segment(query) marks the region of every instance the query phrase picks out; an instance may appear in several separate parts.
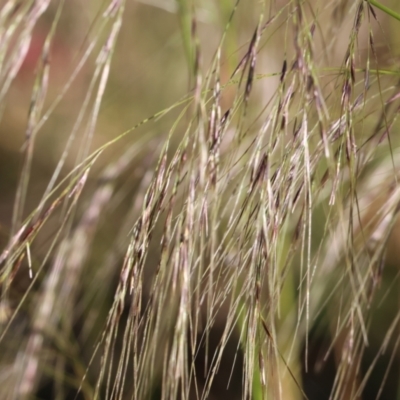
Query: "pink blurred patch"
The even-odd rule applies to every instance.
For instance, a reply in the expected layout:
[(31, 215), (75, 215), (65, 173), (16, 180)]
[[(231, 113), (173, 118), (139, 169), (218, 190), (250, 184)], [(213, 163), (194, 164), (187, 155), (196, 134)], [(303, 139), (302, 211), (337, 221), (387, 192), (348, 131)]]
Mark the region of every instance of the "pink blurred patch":
[[(17, 78), (24, 80), (33, 78), (36, 72), (42, 53), (47, 34), (43, 29), (36, 29), (33, 33), (29, 49), (20, 68)], [(50, 76), (57, 81), (65, 77), (66, 70), (69, 65), (71, 60), (69, 48), (62, 41), (57, 35), (53, 39), (50, 48)]]
[(21, 66), (20, 71), (21, 74), (33, 74), (37, 65), (39, 59), (41, 55), (46, 36), (40, 32), (38, 33), (34, 33), (32, 37), (29, 49)]

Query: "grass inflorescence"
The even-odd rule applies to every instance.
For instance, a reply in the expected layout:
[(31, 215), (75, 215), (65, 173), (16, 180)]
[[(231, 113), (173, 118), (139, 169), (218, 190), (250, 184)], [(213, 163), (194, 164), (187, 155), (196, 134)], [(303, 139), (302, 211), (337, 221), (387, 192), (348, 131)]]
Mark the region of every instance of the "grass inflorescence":
[[(3, 246), (0, 256), (0, 399), (299, 399), (358, 399), (387, 398), (397, 391), (399, 313), (397, 309), (398, 264), (399, 156), (398, 123), (400, 71), (396, 64), (394, 33), (399, 29), (397, 10), (374, 0), (325, 2), (315, 1), (144, 1), (110, 0), (81, 7), (74, 1), (7, 0), (0, 8), (0, 78), (1, 136), (10, 135), (10, 126), (23, 135), (0, 140), (0, 147), (18, 149), (19, 168), (7, 173), (2, 194), (7, 211), (0, 214), (0, 232)], [(164, 37), (157, 51), (153, 35), (158, 28)], [(24, 115), (23, 124), (12, 122), (19, 111)], [(69, 23), (76, 27), (68, 38)], [(37, 51), (38, 31), (43, 39)], [(134, 24), (142, 39), (136, 41)]]

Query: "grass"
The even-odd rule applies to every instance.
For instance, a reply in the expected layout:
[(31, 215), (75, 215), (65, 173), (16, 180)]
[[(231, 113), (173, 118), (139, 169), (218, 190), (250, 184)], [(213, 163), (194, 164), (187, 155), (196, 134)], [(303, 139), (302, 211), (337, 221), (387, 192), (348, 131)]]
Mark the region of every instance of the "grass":
[[(12, 182), (2, 190), (6, 212), (0, 214), (3, 249), (0, 255), (0, 327), (1, 399), (298, 399), (367, 399), (399, 397), (398, 315), (397, 306), (399, 225), (398, 148), (399, 71), (394, 50), (399, 18), (394, 5), (374, 1), (336, 2), (301, 1), (269, 2), (220, 1), (132, 2), (122, 0), (86, 3), (6, 0), (0, 11), (0, 98), (2, 117), (0, 148), (20, 147), (18, 175), (0, 160), (1, 180)], [(45, 32), (33, 62), (31, 57), (39, 32)], [(20, 109), (27, 115), (19, 126), (12, 114)], [(9, 126), (21, 136), (6, 133)]]

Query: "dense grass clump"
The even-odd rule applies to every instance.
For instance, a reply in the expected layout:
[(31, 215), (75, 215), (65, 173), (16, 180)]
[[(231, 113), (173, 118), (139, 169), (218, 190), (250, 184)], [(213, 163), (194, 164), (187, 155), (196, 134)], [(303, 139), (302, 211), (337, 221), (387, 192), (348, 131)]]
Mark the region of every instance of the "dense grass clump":
[(0, 9), (0, 245), (0, 399), (382, 399), (399, 397), (398, 375), (400, 367), (398, 298), (400, 246), (399, 125), (400, 95), (397, 41), (400, 24), (397, 2), (368, 0), (346, 1), (113, 0), (95, 1), (5, 0)]

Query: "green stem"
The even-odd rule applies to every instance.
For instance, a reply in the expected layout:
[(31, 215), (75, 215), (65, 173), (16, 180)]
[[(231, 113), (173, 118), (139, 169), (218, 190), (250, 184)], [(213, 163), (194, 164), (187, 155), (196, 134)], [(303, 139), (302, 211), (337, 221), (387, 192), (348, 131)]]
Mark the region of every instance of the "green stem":
[(396, 19), (399, 21), (400, 21), (400, 14), (397, 13), (391, 9), (385, 6), (379, 2), (375, 0), (368, 0), (369, 3), (387, 14)]

